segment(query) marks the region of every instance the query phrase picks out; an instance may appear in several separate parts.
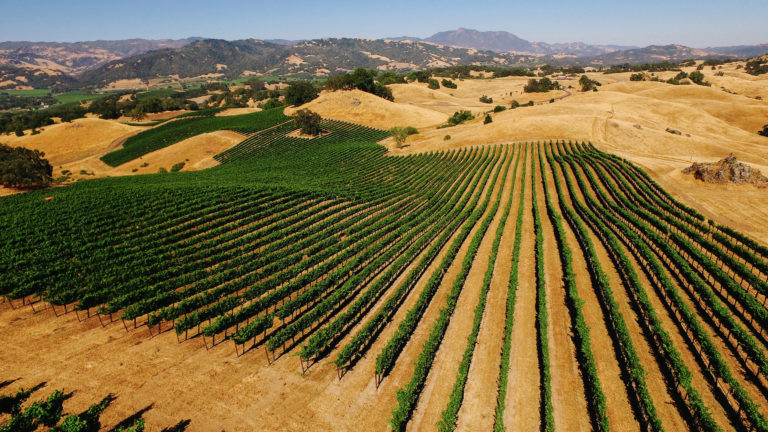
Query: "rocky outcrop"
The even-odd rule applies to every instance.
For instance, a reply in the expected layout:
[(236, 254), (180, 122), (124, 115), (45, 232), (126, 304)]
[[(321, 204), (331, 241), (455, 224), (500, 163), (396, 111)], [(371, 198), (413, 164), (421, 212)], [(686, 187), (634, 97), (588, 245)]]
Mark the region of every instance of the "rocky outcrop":
[(717, 162), (711, 163), (696, 163), (682, 171), (686, 174), (693, 174), (694, 177), (707, 183), (722, 184), (752, 184), (759, 187), (764, 187), (768, 186), (768, 178), (763, 175), (759, 170), (755, 169), (748, 165), (740, 162), (732, 154), (727, 157)]

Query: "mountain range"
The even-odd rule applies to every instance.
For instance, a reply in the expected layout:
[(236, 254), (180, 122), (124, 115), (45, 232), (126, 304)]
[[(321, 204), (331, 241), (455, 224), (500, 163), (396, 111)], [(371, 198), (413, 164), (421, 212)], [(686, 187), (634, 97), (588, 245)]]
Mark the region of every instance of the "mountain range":
[(177, 40), (157, 40), (135, 39), (108, 41), (104, 40), (68, 43), (58, 42), (39, 42), (17, 41), (0, 42), (0, 64), (14, 66), (22, 68), (37, 68), (50, 71), (58, 71), (69, 75), (78, 74), (114, 60), (142, 54), (151, 51), (166, 48), (180, 48), (201, 38), (197, 37)]
[(614, 45), (592, 45), (580, 42), (555, 44), (528, 41), (505, 31), (482, 31), (460, 28), (456, 30), (437, 33), (427, 38), (403, 37), (379, 39), (342, 38), (293, 41), (284, 39), (261, 40), (253, 39), (230, 41), (195, 37), (177, 40), (155, 40), (135, 39), (116, 41), (93, 41), (70, 43), (48, 42), (0, 42), (0, 88), (33, 88), (59, 86), (73, 88), (100, 87), (122, 80), (145, 80), (174, 76), (185, 78), (202, 76), (230, 78), (253, 74), (264, 75), (326, 76), (360, 67), (388, 70), (408, 70), (471, 64), (530, 67), (547, 63), (559, 65), (605, 66), (627, 63), (634, 64), (693, 59), (754, 57), (768, 52), (768, 44), (696, 49), (680, 45), (637, 47)]

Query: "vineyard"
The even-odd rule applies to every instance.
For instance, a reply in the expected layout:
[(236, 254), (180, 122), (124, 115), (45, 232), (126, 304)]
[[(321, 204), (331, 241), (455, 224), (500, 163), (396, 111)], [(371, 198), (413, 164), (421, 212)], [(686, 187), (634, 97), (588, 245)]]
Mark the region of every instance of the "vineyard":
[[(688, 207), (668, 194), (638, 166), (583, 142), (557, 141), (474, 147), (399, 157), (388, 156), (378, 143), (388, 133), (339, 121), (323, 120), (322, 128), (330, 133), (311, 139), (288, 136), (296, 127), (276, 112), (261, 120), (242, 143), (215, 157), (222, 165), (202, 172), (90, 180), (64, 188), (3, 198), (0, 208), (0, 297), (0, 316), (22, 309), (91, 322), (171, 343), (195, 344), (212, 354), (226, 349), (237, 362), (259, 361), (260, 368), (280, 368), (338, 383), (344, 393), (374, 395), (351, 409), (370, 410), (375, 430), (624, 430), (768, 430), (768, 248)], [(167, 122), (169, 128), (187, 121), (219, 121), (212, 117)]]

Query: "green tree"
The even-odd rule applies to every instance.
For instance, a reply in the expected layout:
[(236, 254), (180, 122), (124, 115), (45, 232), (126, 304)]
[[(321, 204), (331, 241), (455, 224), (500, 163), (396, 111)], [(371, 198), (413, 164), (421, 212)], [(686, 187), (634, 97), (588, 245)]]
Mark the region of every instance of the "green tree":
[(596, 87), (602, 85), (598, 81), (590, 79), (587, 75), (582, 75), (581, 79), (580, 77), (579, 83), (583, 92), (592, 91), (594, 91), (598, 88)]
[(448, 126), (455, 126), (464, 122), (470, 120), (474, 119), (474, 115), (469, 111), (465, 110), (455, 112), (453, 116), (448, 119)]
[(321, 130), (321, 115), (307, 109), (297, 110), (294, 121), (302, 134), (316, 136), (320, 134)]
[(524, 88), (524, 91), (529, 93), (534, 92), (546, 92), (560, 88), (559, 83), (553, 81), (546, 77), (539, 80), (534, 79), (530, 79)]
[(396, 147), (401, 148), (404, 144), (408, 136), (408, 133), (405, 127), (394, 127), (389, 130), (389, 132), (394, 139), (396, 144)]
[(457, 88), (457, 84), (453, 81), (447, 79), (443, 79), (441, 82), (442, 86), (448, 88), (452, 89), (456, 89)]
[(253, 90), (258, 91), (267, 89), (266, 88), (266, 84), (260, 79), (255, 77), (248, 80), (247, 80), (245, 84), (246, 84)]
[(490, 114), (486, 114), (484, 121), (484, 124), (488, 124), (493, 122), (493, 120)]
[(130, 116), (133, 121), (140, 121), (146, 118), (146, 113), (143, 106), (137, 105), (137, 106), (133, 108), (130, 112)]
[(30, 187), (50, 182), (52, 178), (52, 173), (53, 169), (49, 162), (44, 157), (44, 153), (37, 150), (32, 150), (21, 147), (12, 148), (6, 145), (0, 144), (0, 183), (6, 186), (21, 187)]
[(318, 97), (318, 91), (314, 84), (308, 81), (295, 81), (285, 89), (285, 100), (288, 105), (300, 106)]
[(690, 73), (689, 78), (694, 83), (699, 85), (703, 85), (705, 76), (702, 72), (698, 71), (693, 71), (695, 72)]
[(440, 84), (437, 79), (430, 78), (428, 81), (428, 88), (431, 89), (435, 90), (440, 88)]
[(763, 127), (762, 131), (758, 131), (758, 134), (762, 136), (768, 137), (768, 124)]

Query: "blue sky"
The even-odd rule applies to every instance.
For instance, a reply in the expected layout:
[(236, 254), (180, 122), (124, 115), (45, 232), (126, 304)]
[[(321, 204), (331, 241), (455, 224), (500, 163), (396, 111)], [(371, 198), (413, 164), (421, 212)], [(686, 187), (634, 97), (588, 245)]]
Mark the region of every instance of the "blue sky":
[(346, 36), (375, 38), (404, 35), (426, 37), (436, 32), (464, 27), (482, 30), (505, 30), (529, 40), (553, 43), (579, 41), (596, 44), (646, 45), (676, 43), (697, 47), (764, 43), (768, 42), (765, 20), (768, 15), (768, 0), (707, 0), (581, 1), (489, 0), (477, 2), (469, 0), (445, 0), (436, 2), (388, 0), (371, 2), (355, 1), (318, 1), (298, 0), (288, 1), (204, 0), (139, 0), (118, 2), (111, 0), (0, 0), (0, 40), (67, 41), (133, 38), (180, 38), (198, 36), (227, 39), (258, 38), (303, 39)]

